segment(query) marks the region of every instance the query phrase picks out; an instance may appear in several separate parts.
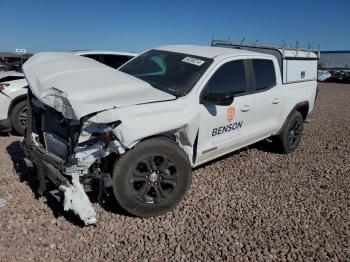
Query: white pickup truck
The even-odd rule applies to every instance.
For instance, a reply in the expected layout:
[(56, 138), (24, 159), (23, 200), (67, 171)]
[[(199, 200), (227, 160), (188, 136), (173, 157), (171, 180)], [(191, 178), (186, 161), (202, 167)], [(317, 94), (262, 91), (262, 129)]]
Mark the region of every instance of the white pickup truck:
[(161, 214), (175, 207), (184, 197), (190, 186), (192, 168), (263, 139), (272, 137), (283, 153), (293, 152), (300, 142), (303, 130), (303, 123), (313, 109), (316, 96), (317, 54), (308, 51), (245, 46), (216, 42), (214, 47), (204, 46), (164, 46), (152, 49), (131, 60), (116, 70), (89, 59), (70, 54), (50, 53), (36, 54), (25, 63), (23, 70), (29, 84), (28, 107), (29, 119), (23, 146), (27, 159), (31, 161), (37, 169), (40, 194), (47, 190), (47, 180), (54, 183), (64, 198), (64, 209), (76, 212), (86, 224), (97, 223), (96, 214), (86, 194), (91, 191), (100, 196), (106, 188), (112, 188), (114, 195), (120, 206), (135, 216), (152, 216)]

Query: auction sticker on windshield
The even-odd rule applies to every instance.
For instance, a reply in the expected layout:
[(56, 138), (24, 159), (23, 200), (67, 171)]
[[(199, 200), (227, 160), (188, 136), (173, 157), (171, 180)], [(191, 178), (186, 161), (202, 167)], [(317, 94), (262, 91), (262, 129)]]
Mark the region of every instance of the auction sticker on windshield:
[(181, 61), (185, 62), (199, 66), (201, 66), (205, 61), (195, 58), (191, 57), (186, 57)]

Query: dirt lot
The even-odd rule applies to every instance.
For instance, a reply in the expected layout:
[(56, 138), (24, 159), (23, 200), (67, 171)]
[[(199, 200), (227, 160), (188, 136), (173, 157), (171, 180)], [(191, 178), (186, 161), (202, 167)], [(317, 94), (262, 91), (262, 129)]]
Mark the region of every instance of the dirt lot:
[(23, 167), (22, 155), (19, 144), (20, 137), (1, 135), (0, 143), (0, 260), (8, 261), (49, 260), (102, 260), (106, 259), (134, 261), (187, 260), (286, 260), (350, 260), (350, 85), (330, 84), (320, 84), (319, 100), (309, 122), (305, 124), (304, 136), (301, 144), (296, 152), (290, 155), (280, 155), (273, 152), (268, 144), (262, 143), (220, 159), (194, 171), (192, 187), (184, 202), (173, 211), (164, 216), (145, 219), (130, 217), (124, 213), (111, 202), (102, 206), (95, 204), (99, 221), (98, 225), (82, 228), (79, 221), (71, 214), (63, 213), (60, 205), (50, 198), (36, 198), (33, 188), (33, 180)]

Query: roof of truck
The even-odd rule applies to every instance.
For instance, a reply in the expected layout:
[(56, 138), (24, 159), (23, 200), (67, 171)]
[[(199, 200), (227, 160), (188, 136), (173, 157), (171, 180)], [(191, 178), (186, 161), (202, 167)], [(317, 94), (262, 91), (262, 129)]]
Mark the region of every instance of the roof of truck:
[(89, 50), (81, 50), (77, 51), (74, 51), (72, 52), (78, 55), (119, 55), (130, 56), (134, 57), (138, 55), (137, 53), (128, 52), (116, 51), (107, 51)]
[(251, 54), (269, 56), (271, 55), (267, 55), (256, 52), (238, 49), (227, 48), (219, 47), (204, 46), (194, 45), (167, 45), (165, 46), (161, 46), (156, 48), (157, 50), (161, 50), (175, 52), (188, 54), (190, 55), (203, 57), (210, 58), (214, 58), (219, 56), (246, 55), (253, 55)]

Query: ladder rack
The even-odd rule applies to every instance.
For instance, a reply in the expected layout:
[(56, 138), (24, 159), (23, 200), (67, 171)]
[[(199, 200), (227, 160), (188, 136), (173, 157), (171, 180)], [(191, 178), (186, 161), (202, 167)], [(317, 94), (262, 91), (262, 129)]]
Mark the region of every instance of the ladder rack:
[(310, 55), (310, 52), (317, 54), (318, 59), (320, 56), (320, 46), (319, 44), (317, 49), (313, 48), (312, 47), (310, 43), (308, 43), (308, 48), (302, 48), (300, 44), (297, 40), (295, 47), (290, 46), (285, 44), (281, 45), (273, 44), (268, 44), (258, 43), (258, 41), (253, 42), (255, 43), (246, 42), (244, 37), (241, 41), (242, 42), (237, 42), (231, 41), (230, 37), (226, 40), (215, 39), (214, 34), (211, 41), (211, 46), (225, 45), (228, 46), (239, 49), (240, 48), (253, 48), (272, 49), (277, 50), (281, 53), (283, 58), (285, 57), (286, 51), (294, 51), (295, 53), (295, 57), (298, 57), (300, 52), (307, 52), (307, 57), (311, 56)]

